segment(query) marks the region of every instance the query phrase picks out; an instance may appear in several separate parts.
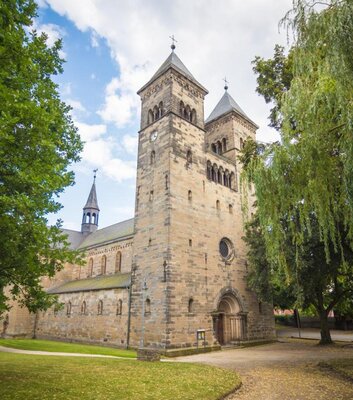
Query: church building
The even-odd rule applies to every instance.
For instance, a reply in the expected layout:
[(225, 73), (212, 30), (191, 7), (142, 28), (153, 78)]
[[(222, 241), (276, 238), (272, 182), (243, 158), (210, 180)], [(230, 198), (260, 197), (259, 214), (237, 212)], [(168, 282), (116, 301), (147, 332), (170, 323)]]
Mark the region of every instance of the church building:
[(98, 230), (99, 210), (95, 178), (83, 212), (81, 231), (65, 230), (72, 248), (82, 251), (86, 261), (84, 266), (68, 265), (52, 279), (44, 278), (43, 285), (49, 293), (58, 295), (63, 307), (32, 315), (15, 305), (10, 312), (6, 336), (22, 335), (96, 343), (103, 343), (123, 347), (152, 347), (166, 353), (175, 349), (201, 346), (212, 347), (221, 345), (270, 339), (274, 337), (274, 323), (272, 305), (261, 303), (247, 285), (246, 247), (242, 239), (243, 231), (242, 197), (239, 182), (241, 168), (237, 156), (247, 138), (255, 139), (257, 126), (230, 95), (226, 85), (224, 94), (208, 118), (204, 118), (204, 99), (208, 92), (195, 78), (176, 54), (172, 44), (172, 52), (153, 76), (138, 92), (141, 99), (141, 122), (139, 134), (135, 211), (134, 218)]

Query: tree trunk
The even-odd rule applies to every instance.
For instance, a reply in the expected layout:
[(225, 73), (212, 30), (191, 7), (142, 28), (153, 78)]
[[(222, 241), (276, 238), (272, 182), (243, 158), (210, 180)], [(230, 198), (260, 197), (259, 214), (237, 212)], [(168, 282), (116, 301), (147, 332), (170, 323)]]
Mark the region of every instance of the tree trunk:
[(331, 337), (330, 331), (328, 323), (328, 312), (327, 314), (326, 310), (321, 310), (319, 314), (320, 318), (321, 337), (320, 344), (323, 345), (329, 344), (333, 343)]

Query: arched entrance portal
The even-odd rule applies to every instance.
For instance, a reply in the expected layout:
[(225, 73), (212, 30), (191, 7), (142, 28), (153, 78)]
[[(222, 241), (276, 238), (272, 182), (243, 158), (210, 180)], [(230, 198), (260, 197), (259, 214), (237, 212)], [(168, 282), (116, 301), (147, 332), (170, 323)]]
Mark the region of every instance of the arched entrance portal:
[(244, 313), (237, 299), (233, 293), (229, 292), (224, 294), (220, 299), (217, 310), (213, 315), (214, 331), (218, 341), (221, 345), (235, 343), (246, 339), (246, 313)]

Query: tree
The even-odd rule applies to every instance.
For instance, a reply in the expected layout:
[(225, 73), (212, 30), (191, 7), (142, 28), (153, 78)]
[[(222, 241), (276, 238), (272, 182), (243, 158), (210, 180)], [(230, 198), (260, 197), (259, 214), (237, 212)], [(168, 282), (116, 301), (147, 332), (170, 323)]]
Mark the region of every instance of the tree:
[[(70, 163), (78, 161), (82, 145), (69, 114), (70, 108), (60, 101), (57, 85), (52, 81), (52, 76), (62, 72), (62, 60), (59, 56), (62, 42), (58, 41), (51, 47), (47, 47), (45, 34), (39, 35), (34, 31), (30, 31), (33, 19), (36, 15), (36, 6), (33, 0), (7, 0), (0, 3), (0, 238), (0, 313), (7, 309), (9, 298), (17, 299), (31, 311), (48, 308), (54, 300), (45, 294), (40, 284), (41, 277), (45, 275), (51, 276), (67, 262), (73, 262), (77, 255), (69, 249), (65, 236), (60, 230), (60, 222), (53, 226), (47, 226), (46, 214), (57, 212), (61, 207), (57, 199), (64, 188), (74, 183), (74, 174), (67, 169)], [(5, 288), (9, 289), (10, 294), (5, 294)]]
[[(345, 263), (342, 263), (342, 255), (336, 253), (332, 249), (332, 256), (329, 263), (326, 259), (324, 242), (320, 239), (317, 222), (313, 214), (311, 224), (312, 232), (305, 232), (305, 238), (301, 247), (297, 248), (294, 244), (285, 218), (282, 223), (283, 230), (287, 232), (284, 252), (286, 259), (286, 268), (284, 269), (282, 264), (275, 264), (268, 259), (263, 231), (260, 224), (256, 214), (246, 226), (246, 235), (244, 239), (248, 246), (249, 273), (248, 278), (249, 285), (257, 294), (260, 299), (266, 301), (273, 301), (274, 306), (282, 308), (294, 308), (299, 307), (307, 311), (313, 307), (320, 318), (322, 343), (331, 343), (331, 338), (327, 318), (331, 310), (346, 310), (351, 303), (350, 291), (353, 285), (353, 274), (346, 268), (353, 263), (353, 252), (348, 243), (343, 228), (341, 234)], [(295, 221), (295, 215), (291, 218)]]
[[(283, 270), (275, 267), (268, 259), (266, 251), (266, 245), (264, 237), (257, 213), (255, 213), (250, 221), (245, 224), (245, 235), (243, 239), (247, 245), (248, 251), (247, 255), (248, 265), (248, 273), (247, 278), (249, 287), (253, 289), (257, 295), (260, 301), (271, 303), (276, 307), (283, 309), (291, 309), (295, 306), (296, 298), (295, 294), (296, 292), (294, 285), (289, 283)], [(287, 254), (292, 254), (293, 246), (288, 248)], [(294, 257), (290, 262), (294, 263)]]
[[(331, 341), (327, 327), (327, 312), (332, 301), (341, 303), (353, 293), (351, 256), (353, 233), (353, 142), (352, 138), (353, 118), (353, 82), (351, 78), (353, 73), (353, 56), (351, 50), (353, 39), (353, 3), (348, 0), (331, 0), (321, 4), (318, 11), (316, 1), (294, 0), (292, 9), (283, 21), (294, 31), (294, 43), (289, 53), (291, 58), (279, 63), (282, 54), (277, 53), (272, 61), (255, 60), (255, 69), (264, 80), (258, 80), (260, 94), (268, 93), (268, 99), (274, 102), (276, 110), (272, 121), (280, 131), (281, 142), (260, 148), (250, 142), (241, 157), (244, 167), (244, 179), (253, 183), (256, 191), (259, 221), (263, 231), (268, 259), (287, 273), (294, 281), (304, 267), (301, 261), (305, 260), (311, 267), (312, 279), (308, 273), (305, 280), (299, 281), (303, 292), (305, 284), (309, 290), (319, 290), (314, 285), (322, 266), (321, 304), (319, 313), (321, 321), (321, 343), (327, 343)], [(291, 268), (286, 251), (288, 237), (295, 248), (296, 256), (295, 268)], [(264, 66), (270, 68), (277, 78), (271, 81), (262, 73)], [(336, 284), (340, 294), (337, 301), (329, 296)]]

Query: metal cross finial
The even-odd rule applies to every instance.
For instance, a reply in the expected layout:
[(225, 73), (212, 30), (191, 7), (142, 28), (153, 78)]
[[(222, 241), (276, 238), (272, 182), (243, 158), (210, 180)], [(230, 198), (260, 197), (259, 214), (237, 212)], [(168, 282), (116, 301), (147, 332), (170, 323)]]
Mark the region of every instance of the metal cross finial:
[(93, 170), (94, 174), (94, 183), (96, 179), (96, 174), (98, 170), (98, 168), (97, 168)]
[(227, 90), (228, 88), (228, 83), (229, 83), (226, 78), (226, 76), (223, 80), (225, 83), (224, 89)]
[(172, 39), (172, 43), (171, 47), (172, 51), (174, 51), (176, 47), (175, 45), (176, 44), (174, 43), (178, 41), (174, 38), (174, 33), (173, 35), (169, 37)]

